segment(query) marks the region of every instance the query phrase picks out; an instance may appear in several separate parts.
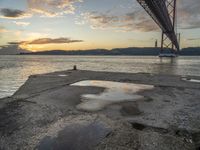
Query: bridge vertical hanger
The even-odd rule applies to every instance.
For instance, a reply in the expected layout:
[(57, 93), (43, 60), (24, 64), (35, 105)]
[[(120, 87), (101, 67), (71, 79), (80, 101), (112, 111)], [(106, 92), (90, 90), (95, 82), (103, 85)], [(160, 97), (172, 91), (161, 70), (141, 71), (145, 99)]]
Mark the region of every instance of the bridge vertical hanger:
[[(169, 16), (171, 20), (173, 29), (172, 31), (173, 33), (174, 31), (176, 35), (175, 28), (176, 30), (176, 16), (177, 18), (176, 13), (176, 0), (166, 0), (166, 8), (167, 6)], [(175, 49), (176, 47), (173, 41), (169, 40), (165, 32), (162, 31), (161, 44), (161, 53), (163, 52), (164, 48), (169, 48), (169, 49), (171, 48), (174, 52), (175, 50), (179, 51), (179, 49)]]

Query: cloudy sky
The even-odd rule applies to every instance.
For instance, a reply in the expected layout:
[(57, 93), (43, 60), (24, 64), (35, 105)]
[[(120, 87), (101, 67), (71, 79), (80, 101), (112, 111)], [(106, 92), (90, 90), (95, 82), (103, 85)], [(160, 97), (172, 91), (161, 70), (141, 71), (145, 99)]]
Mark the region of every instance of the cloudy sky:
[[(59, 49), (68, 50), (87, 49), (102, 48), (131, 47), (135, 46), (142, 47), (149, 47), (153, 46), (156, 39), (160, 40), (160, 31), (158, 27), (135, 0), (0, 0), (0, 46), (11, 45), (19, 45), (19, 47), (33, 51)], [(181, 40), (181, 47), (200, 46), (200, 5), (199, 0), (178, 0), (178, 32), (181, 32), (182, 37)]]

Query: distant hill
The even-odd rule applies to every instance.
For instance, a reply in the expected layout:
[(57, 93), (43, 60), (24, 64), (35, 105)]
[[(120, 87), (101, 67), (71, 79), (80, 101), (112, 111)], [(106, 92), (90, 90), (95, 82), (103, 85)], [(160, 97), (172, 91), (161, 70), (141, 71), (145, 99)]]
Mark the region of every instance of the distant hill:
[(20, 48), (19, 47), (19, 46), (15, 44), (10, 45), (0, 46), (0, 55), (14, 55), (22, 53), (29, 53), (31, 52)]
[[(150, 47), (142, 48), (134, 47), (130, 47), (128, 48), (117, 48), (110, 50), (104, 49), (100, 49), (82, 50), (76, 50), (70, 51), (58, 50), (46, 51), (27, 53), (19, 53), (22, 55), (130, 55), (135, 56), (133, 55), (140, 56), (156, 56), (159, 54), (160, 50), (160, 48), (154, 48)], [(181, 50), (179, 54), (185, 56), (195, 56), (199, 55), (200, 57), (200, 48), (185, 48)], [(169, 49), (165, 49), (165, 53), (170, 53)]]
[(38, 52), (26, 53), (22, 53), (20, 54), (29, 55), (109, 55), (109, 50), (103, 49), (95, 49), (93, 50), (75, 50), (71, 51), (59, 50), (43, 51)]
[(104, 49), (100, 49), (82, 50), (77, 50), (69, 51), (59, 50), (45, 51), (29, 53), (21, 53), (21, 55), (158, 55), (159, 53), (159, 48), (141, 48), (131, 47), (129, 48), (117, 48), (110, 50)]
[(186, 56), (190, 55), (188, 56), (200, 56), (200, 47), (190, 47), (188, 48), (184, 48), (180, 51), (180, 55)]

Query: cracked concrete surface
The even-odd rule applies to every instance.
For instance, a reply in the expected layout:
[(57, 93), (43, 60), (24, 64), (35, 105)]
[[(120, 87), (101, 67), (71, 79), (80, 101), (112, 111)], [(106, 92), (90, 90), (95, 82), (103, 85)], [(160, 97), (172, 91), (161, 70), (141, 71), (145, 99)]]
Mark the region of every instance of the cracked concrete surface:
[[(91, 150), (95, 149), (100, 150), (104, 149), (109, 150), (181, 150), (194, 150), (200, 148), (200, 91), (200, 83), (196, 83), (182, 80), (182, 76), (159, 75), (140, 73), (134, 74), (126, 73), (99, 72), (79, 70), (75, 71), (70, 70), (66, 71), (45, 74), (31, 76), (21, 88), (12, 96), (8, 98), (4, 98), (0, 100), (0, 149), (6, 150), (29, 149), (42, 149), (46, 150), (50, 149), (71, 150)], [(89, 112), (77, 110), (76, 106), (81, 103), (81, 95), (86, 94), (101, 94), (106, 89), (99, 87), (90, 87), (70, 86), (70, 84), (83, 80), (103, 80), (130, 83), (154, 85), (156, 87), (151, 90), (145, 90), (138, 93), (146, 98), (140, 101), (130, 102), (116, 103), (109, 106), (102, 110), (94, 112)], [(198, 80), (200, 77), (187, 77)]]

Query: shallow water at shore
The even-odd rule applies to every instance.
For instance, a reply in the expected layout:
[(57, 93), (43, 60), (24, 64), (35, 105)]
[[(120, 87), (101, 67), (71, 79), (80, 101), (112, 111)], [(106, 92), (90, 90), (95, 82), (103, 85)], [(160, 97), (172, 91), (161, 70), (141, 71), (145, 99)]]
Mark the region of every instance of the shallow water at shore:
[(173, 60), (168, 58), (169, 59), (164, 59), (160, 60), (158, 57), (154, 56), (14, 56), (10, 56), (2, 55), (0, 58), (0, 98), (12, 95), (27, 79), (29, 75), (38, 74), (65, 70), (72, 69), (73, 65), (77, 65), (78, 69), (100, 71), (123, 72), (138, 73), (136, 72), (155, 73), (167, 74), (190, 75), (195, 75), (200, 76), (200, 57), (179, 57)]

